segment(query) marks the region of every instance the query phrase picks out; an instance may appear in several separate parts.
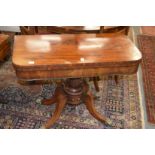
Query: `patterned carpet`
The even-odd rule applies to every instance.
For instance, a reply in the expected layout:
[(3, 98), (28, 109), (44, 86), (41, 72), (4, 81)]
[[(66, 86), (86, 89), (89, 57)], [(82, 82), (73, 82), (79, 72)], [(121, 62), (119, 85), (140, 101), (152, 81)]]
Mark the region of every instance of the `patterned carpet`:
[(142, 67), (143, 77), (144, 85), (145, 95), (146, 105), (148, 121), (152, 123), (155, 123), (155, 71), (154, 73), (155, 69), (155, 36), (139, 35), (138, 38), (139, 47), (141, 51), (143, 56)]
[[(12, 66), (11, 60), (10, 60), (0, 65), (0, 114), (0, 128), (40, 128), (43, 123), (48, 120), (51, 114), (54, 111), (55, 105), (47, 106), (41, 104), (41, 100), (44, 98), (49, 98), (55, 90), (55, 84), (50, 84), (38, 85), (33, 83), (29, 84), (22, 85), (17, 82), (16, 76), (14, 70)], [(104, 114), (108, 117), (113, 120), (114, 124), (114, 128), (142, 128), (141, 110), (140, 108), (136, 74), (129, 76), (120, 76), (119, 83), (117, 86), (114, 81), (112, 76), (108, 77), (103, 77), (100, 83), (100, 92), (96, 93), (93, 83), (91, 83), (91, 89), (95, 97), (95, 105), (98, 111)], [(87, 110), (84, 104), (81, 104), (77, 106), (71, 106), (67, 105), (64, 110), (59, 120), (54, 124), (53, 128), (78, 128), (80, 129), (85, 128), (89, 129), (96, 128), (113, 128), (103, 124), (92, 117)]]

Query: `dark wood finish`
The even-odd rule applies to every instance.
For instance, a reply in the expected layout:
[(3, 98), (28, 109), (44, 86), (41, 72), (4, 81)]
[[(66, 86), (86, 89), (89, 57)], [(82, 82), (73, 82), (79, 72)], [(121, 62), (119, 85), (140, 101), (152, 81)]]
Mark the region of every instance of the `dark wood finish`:
[[(128, 35), (129, 30), (129, 26), (93, 26), (89, 27), (85, 26), (58, 26), (60, 27), (56, 26), (51, 26), (47, 27), (48, 32), (60, 34), (64, 33), (66, 34), (70, 33), (71, 34), (90, 33), (102, 33), (109, 34), (109, 33), (113, 35)], [(91, 80), (93, 80), (96, 91), (99, 91), (98, 80), (99, 82), (98, 77), (95, 77)], [(118, 82), (118, 77), (116, 74), (114, 79), (116, 83), (117, 85), (119, 81)]]
[(10, 45), (11, 47), (9, 40), (9, 36), (8, 35), (0, 34), (0, 61), (4, 61), (6, 57), (7, 56), (10, 49)]
[(47, 26), (47, 31), (51, 33), (62, 34), (62, 33), (69, 34), (69, 33), (72, 34), (90, 33), (113, 33), (113, 35), (118, 34), (123, 34), (127, 35), (129, 30), (129, 26)]
[(85, 91), (83, 87), (83, 79), (79, 78), (70, 78), (66, 80), (65, 81), (63, 84), (63, 89), (66, 94), (68, 98), (68, 103), (71, 104), (80, 104), (78, 103), (82, 102), (82, 96)]
[(69, 78), (64, 81), (58, 86), (52, 99), (45, 99), (42, 104), (49, 105), (56, 102), (56, 109), (53, 115), (50, 119), (45, 126), (45, 128), (49, 128), (59, 118), (60, 114), (64, 107), (66, 103), (74, 104), (78, 104), (84, 101), (90, 113), (97, 119), (110, 125), (112, 125), (112, 123), (109, 119), (104, 116), (100, 115), (95, 109), (93, 105), (93, 98), (91, 93), (88, 88), (88, 84), (80, 77), (94, 77), (100, 75), (109, 74), (132, 74), (137, 72), (138, 67), (141, 60), (141, 54), (139, 51), (127, 36), (119, 36), (96, 34), (66, 34), (62, 35), (56, 35), (16, 36), (15, 38), (12, 62), (13, 60), (13, 65), (16, 71), (17, 77), (21, 80), (39, 80), (53, 78)]
[(100, 33), (100, 26), (94, 26), (90, 27), (84, 26), (47, 26), (47, 31), (51, 33), (62, 34), (74, 34), (89, 33)]
[[(49, 128), (59, 119), (60, 115), (66, 104), (67, 100), (67, 98), (64, 92), (61, 87), (57, 87), (55, 91), (55, 92), (54, 96), (50, 99), (46, 100), (48, 99), (42, 101), (42, 104), (47, 105), (49, 105), (55, 103), (56, 103), (56, 107), (53, 115), (47, 122), (44, 126), (41, 127), (44, 128)], [(48, 100), (48, 104), (47, 103)]]
[(21, 34), (24, 35), (33, 35), (38, 34), (38, 26), (20, 26)]
[(127, 74), (136, 73), (137, 69), (141, 56), (140, 52), (126, 36), (119, 36), (111, 37), (103, 35), (89, 34), (81, 34), (77, 35), (52, 35), (20, 36), (16, 36), (15, 39), (13, 57), (13, 63), (16, 69), (17, 74), (18, 78), (25, 80), (32, 80), (44, 78), (49, 78), (78, 77), (91, 77), (99, 75), (108, 74)]
[(101, 26), (100, 28), (100, 32), (103, 33), (110, 33), (122, 35), (128, 35), (129, 29), (131, 27), (127, 26)]
[[(101, 26), (100, 29), (100, 33), (109, 33), (107, 34), (112, 33), (114, 35), (128, 35), (128, 34), (130, 27), (128, 26)], [(118, 75), (115, 75), (114, 78), (116, 84), (120, 83), (119, 82), (119, 80), (117, 79), (119, 79)]]
[(96, 111), (94, 104), (94, 101), (92, 93), (88, 91), (85, 96), (84, 99), (86, 106), (91, 115), (97, 119), (98, 120), (104, 123), (106, 123), (111, 126), (113, 126), (113, 122), (109, 119), (103, 115), (102, 115)]
[(59, 117), (66, 103), (76, 105), (76, 104), (80, 104), (82, 101), (86, 103), (87, 108), (91, 114), (93, 116), (97, 119), (102, 122), (107, 123), (112, 126), (112, 121), (104, 116), (98, 113), (95, 108), (94, 105), (93, 96), (89, 90), (89, 87), (85, 80), (81, 78), (70, 78), (60, 84), (60, 87), (57, 87), (57, 88), (54, 95), (51, 99), (46, 99), (41, 102), (45, 105), (50, 105), (54, 103), (56, 104), (56, 108), (54, 113), (53, 115), (42, 128), (50, 128), (55, 122)]
[[(112, 33), (114, 35), (128, 35), (129, 29), (131, 27), (127, 26), (93, 26), (89, 27), (85, 26), (58, 26), (60, 27), (56, 26), (51, 26), (47, 27), (48, 32), (60, 34), (63, 33), (69, 34), (68, 33), (74, 34), (85, 33), (106, 33), (104, 34), (109, 33), (107, 34)], [(94, 77), (93, 79), (94, 85), (96, 89), (96, 91), (99, 91), (98, 81), (98, 77)], [(117, 85), (118, 83), (118, 77), (116, 74), (114, 79), (116, 83)]]
[[(44, 26), (44, 30), (45, 28), (47, 32), (45, 33), (50, 34), (73, 34), (90, 33), (108, 33), (119, 34), (123, 34), (127, 35), (129, 30), (129, 26)], [(21, 34), (26, 35), (40, 34), (40, 31), (38, 30), (42, 27), (36, 26), (20, 26)]]
[[(109, 34), (109, 33), (113, 35), (128, 35), (129, 27), (130, 26), (46, 26), (47, 32), (48, 33), (65, 34), (73, 34), (90, 33), (102, 33)], [(21, 26), (21, 34), (31, 35), (32, 34), (40, 34), (38, 29), (40, 28), (37, 26)], [(94, 85), (96, 89), (96, 91), (99, 91), (98, 81), (98, 77), (94, 77), (93, 79)], [(119, 78), (117, 77), (116, 77), (115, 80)], [(118, 83), (118, 81), (115, 82)]]

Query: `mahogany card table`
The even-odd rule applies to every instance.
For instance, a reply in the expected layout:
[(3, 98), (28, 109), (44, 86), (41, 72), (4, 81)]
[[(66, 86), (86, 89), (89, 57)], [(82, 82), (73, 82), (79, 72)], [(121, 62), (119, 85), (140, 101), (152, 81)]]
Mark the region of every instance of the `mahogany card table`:
[(25, 81), (40, 80), (44, 80), (54, 78), (63, 78), (62, 82), (57, 87), (53, 96), (49, 99), (44, 99), (41, 103), (45, 105), (56, 104), (56, 108), (51, 118), (46, 123), (43, 128), (49, 128), (58, 120), (61, 113), (63, 109), (66, 104), (71, 104), (76, 105), (81, 103), (85, 103), (87, 108), (92, 115), (93, 116), (100, 121), (107, 124), (112, 125), (112, 121), (108, 118), (101, 114), (96, 111), (94, 104), (93, 96), (85, 79), (85, 77), (91, 77), (103, 75), (118, 74), (133, 74), (137, 72), (138, 68), (140, 62), (142, 57), (140, 52), (137, 48), (127, 36), (116, 36), (97, 34), (64, 34), (60, 35), (23, 35), (15, 37), (13, 52), (13, 57), (12, 59), (14, 68), (17, 76), (19, 80)]

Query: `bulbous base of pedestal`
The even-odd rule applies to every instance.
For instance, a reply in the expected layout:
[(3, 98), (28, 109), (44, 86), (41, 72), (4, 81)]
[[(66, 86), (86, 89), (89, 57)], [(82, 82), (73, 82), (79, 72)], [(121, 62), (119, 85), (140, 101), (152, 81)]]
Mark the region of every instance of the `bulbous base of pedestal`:
[(67, 103), (70, 104), (78, 104), (82, 102), (82, 97), (84, 93), (85, 92), (84, 87), (85, 84), (83, 79), (77, 78), (69, 78), (71, 79), (67, 79), (63, 84), (63, 89), (67, 97)]

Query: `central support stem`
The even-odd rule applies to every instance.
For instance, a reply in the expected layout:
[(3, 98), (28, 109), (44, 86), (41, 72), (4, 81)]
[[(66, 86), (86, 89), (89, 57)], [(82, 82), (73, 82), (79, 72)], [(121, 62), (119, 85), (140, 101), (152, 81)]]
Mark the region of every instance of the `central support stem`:
[(70, 104), (78, 104), (82, 102), (83, 94), (85, 93), (86, 83), (83, 79), (79, 78), (69, 78), (71, 79), (67, 79), (63, 84), (63, 89), (67, 96), (67, 102)]

